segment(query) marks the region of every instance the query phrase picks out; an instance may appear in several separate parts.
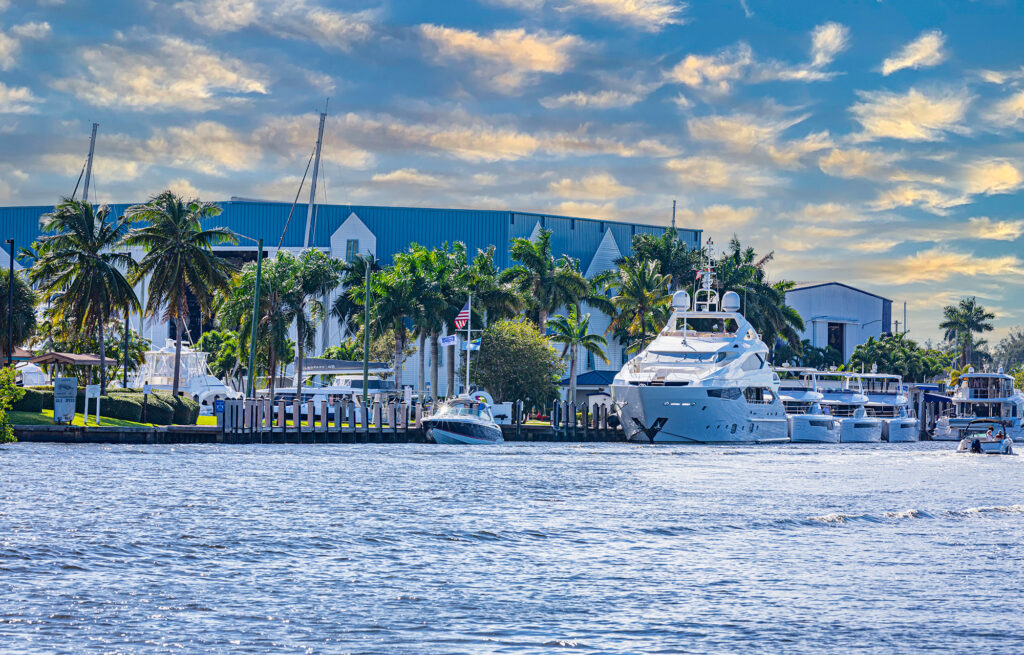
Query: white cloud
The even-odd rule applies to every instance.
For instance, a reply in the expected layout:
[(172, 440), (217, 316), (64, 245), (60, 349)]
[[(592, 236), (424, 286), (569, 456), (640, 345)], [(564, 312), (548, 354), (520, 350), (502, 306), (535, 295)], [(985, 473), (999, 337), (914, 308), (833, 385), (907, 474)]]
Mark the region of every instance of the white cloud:
[(837, 54), (848, 48), (849, 36), (849, 30), (844, 26), (833, 21), (816, 27), (812, 33), (812, 45), (811, 52), (812, 56), (811, 67), (818, 68), (831, 64)]
[(916, 39), (905, 46), (897, 53), (891, 57), (884, 60), (881, 70), (883, 75), (887, 76), (897, 71), (908, 68), (920, 68), (938, 65), (944, 60), (945, 54), (942, 50), (945, 38), (940, 30), (925, 31)]
[(860, 178), (883, 182), (923, 182), (931, 184), (946, 184), (946, 179), (942, 176), (906, 170), (895, 165), (902, 160), (902, 155), (876, 150), (868, 150), (856, 148), (833, 148), (819, 159), (818, 164), (823, 172), (834, 177), (849, 179)]
[(657, 32), (667, 26), (686, 23), (683, 15), (688, 3), (677, 0), (489, 0), (494, 4), (514, 7), (526, 11), (535, 12), (548, 5), (562, 12), (587, 13), (611, 19), (620, 24), (626, 24), (651, 32)]
[(611, 175), (607, 173), (600, 173), (577, 179), (565, 178), (550, 183), (548, 189), (552, 193), (565, 198), (574, 199), (588, 199), (607, 200), (630, 196), (635, 193), (635, 189), (621, 184)]
[[(281, 161), (291, 162), (309, 155), (315, 143), (318, 117), (315, 113), (303, 115), (279, 116), (267, 118), (247, 139), (254, 140), (260, 144), (265, 154), (275, 156)], [(373, 165), (374, 159), (372, 153), (349, 142), (345, 137), (345, 117), (329, 115), (326, 120), (322, 150), (322, 160), (351, 169), (366, 169)]]
[(573, 201), (566, 201), (553, 206), (552, 211), (558, 215), (571, 216), (576, 216), (588, 218), (596, 218), (613, 219), (617, 218), (614, 205), (613, 203), (593, 203)]
[(434, 45), (439, 59), (471, 59), (478, 63), (477, 73), (496, 89), (506, 92), (514, 92), (541, 73), (562, 73), (570, 67), (572, 52), (582, 45), (582, 39), (573, 35), (544, 32), (529, 33), (522, 29), (495, 30), (487, 34), (473, 31), (428, 24), (418, 27), (422, 36)]
[(846, 244), (847, 249), (859, 252), (870, 253), (882, 253), (890, 250), (904, 241), (890, 238), (873, 238), (871, 239), (851, 242)]
[(891, 189), (882, 191), (876, 200), (868, 204), (876, 211), (888, 210), (900, 207), (910, 207), (915, 206), (932, 213), (942, 215), (951, 207), (966, 204), (970, 200), (965, 196), (956, 196), (937, 189), (910, 185), (901, 185)]
[(472, 179), (475, 184), (482, 186), (491, 186), (497, 183), (499, 179), (497, 175), (484, 173), (477, 173), (472, 176)]
[(1024, 121), (1024, 91), (1020, 91), (998, 102), (987, 114), (987, 118), (992, 122), (1002, 126), (1014, 126)]
[(868, 276), (879, 282), (891, 284), (906, 284), (920, 282), (943, 282), (957, 274), (970, 277), (985, 276), (997, 277), (1010, 275), (1018, 276), (1024, 273), (1021, 260), (1015, 256), (978, 256), (972, 253), (959, 252), (942, 247), (936, 247), (926, 250), (920, 251), (912, 255), (890, 261), (884, 266), (873, 267), (866, 272)]
[(73, 76), (56, 80), (53, 84), (54, 88), (74, 95), (94, 105), (105, 107), (115, 106), (121, 109), (201, 111), (210, 110), (241, 99), (250, 94), (268, 94), (268, 83), (266, 77), (241, 60), (219, 55), (200, 45), (189, 43), (175, 37), (150, 37), (147, 43), (140, 43), (132, 47), (105, 45), (80, 49), (77, 58), (84, 64), (86, 71)]
[(739, 197), (750, 197), (762, 195), (766, 187), (780, 184), (778, 179), (764, 173), (759, 167), (727, 161), (713, 156), (696, 156), (669, 160), (666, 164), (667, 169), (677, 174), (680, 183), (689, 186), (714, 190), (728, 190), (732, 194)]
[(722, 229), (733, 229), (748, 225), (759, 215), (760, 211), (755, 207), (737, 207), (721, 204), (708, 206), (697, 210), (684, 209), (677, 212), (677, 222), (688, 220), (694, 225), (699, 225), (709, 230)]
[(731, 49), (725, 50), (713, 55), (699, 55), (689, 54), (665, 75), (668, 79), (698, 89), (719, 93), (727, 93), (733, 84), (743, 78), (754, 60), (751, 48), (743, 42)]
[(852, 106), (850, 110), (863, 128), (863, 133), (857, 137), (861, 140), (891, 138), (915, 141), (934, 141), (943, 139), (945, 132), (966, 133), (966, 129), (962, 123), (971, 100), (966, 91), (949, 90), (924, 93), (913, 88), (904, 95), (882, 91), (858, 92), (862, 101)]
[(832, 147), (832, 142), (827, 132), (813, 133), (801, 139), (781, 142), (781, 135), (792, 126), (805, 120), (807, 116), (801, 116), (781, 119), (756, 116), (752, 114), (733, 114), (725, 116), (716, 115), (690, 119), (686, 124), (691, 135), (695, 140), (718, 142), (737, 152), (761, 154), (779, 165), (788, 167), (797, 165), (804, 155)]
[(994, 220), (988, 217), (970, 217), (968, 221), (966, 232), (961, 231), (960, 235), (979, 239), (1007, 241), (1016, 241), (1024, 232), (1024, 220)]
[(983, 70), (979, 71), (980, 77), (987, 82), (1000, 85), (1010, 82), (1021, 81), (1024, 77), (1024, 65), (1020, 69), (1007, 71)]
[[(126, 159), (119, 156), (95, 155), (93, 163), (93, 174), (102, 183), (106, 183), (136, 180), (147, 167), (145, 164), (133, 159)], [(84, 154), (48, 154), (41, 158), (43, 165), (51, 169), (55, 169), (67, 177), (77, 176), (81, 172), (85, 157)]]
[(640, 86), (629, 90), (614, 90), (610, 89), (589, 93), (579, 91), (541, 99), (540, 104), (545, 107), (551, 109), (573, 106), (584, 108), (604, 109), (629, 107), (645, 99), (653, 88), (649, 86)]
[(225, 170), (237, 171), (253, 168), (262, 156), (262, 149), (250, 136), (241, 134), (218, 122), (204, 121), (184, 127), (173, 127), (157, 130), (145, 143), (146, 150), (153, 153), (161, 153), (158, 163), (195, 170), (208, 174), (223, 174)]
[(0, 70), (9, 70), (17, 64), (17, 56), (21, 53), (22, 41), (27, 40), (39, 40), (49, 35), (51, 30), (49, 23), (45, 22), (31, 22), (12, 26), (8, 32), (0, 31)]
[(404, 168), (385, 173), (380, 173), (372, 175), (372, 181), (376, 183), (410, 185), (433, 187), (440, 187), (447, 186), (447, 182), (436, 176), (420, 172), (412, 168)]
[(987, 195), (1011, 193), (1021, 188), (1024, 183), (1024, 175), (1018, 167), (1008, 160), (1002, 159), (989, 159), (972, 162), (964, 167), (964, 191), (969, 194), (983, 194)]
[(349, 13), (334, 10), (300, 0), (191, 0), (177, 3), (173, 6), (198, 25), (213, 31), (235, 31), (250, 27), (258, 28), (271, 35), (298, 40), (310, 40), (325, 48), (346, 51), (369, 37), (373, 30), (372, 24), (376, 16), (374, 10)]
[(0, 80), (0, 114), (16, 114), (31, 113), (35, 111), (34, 104), (40, 102), (27, 87), (9, 87)]

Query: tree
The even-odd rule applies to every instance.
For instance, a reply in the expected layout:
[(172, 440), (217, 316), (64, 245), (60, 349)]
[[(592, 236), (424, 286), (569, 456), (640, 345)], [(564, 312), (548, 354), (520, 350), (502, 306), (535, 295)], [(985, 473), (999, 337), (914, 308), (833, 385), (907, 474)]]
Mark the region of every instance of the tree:
[(998, 364), (1006, 370), (1014, 369), (1024, 363), (1024, 328), (1018, 327), (1011, 329), (1005, 337), (999, 341), (994, 352), (994, 358)]
[(25, 390), (15, 385), (16, 370), (12, 367), (5, 367), (0, 370), (0, 443), (12, 442), (16, 440), (9, 417), (9, 413), (14, 405), (25, 394)]
[(889, 334), (878, 339), (871, 337), (864, 343), (856, 347), (847, 366), (848, 370), (862, 370), (867, 371), (876, 370), (880, 373), (897, 374), (909, 381), (925, 381), (941, 375), (948, 368), (951, 358), (950, 354), (922, 348), (914, 341), (903, 334)]
[[(294, 343), (288, 337), (290, 326), (294, 320), (295, 309), (289, 295), (299, 271), (299, 261), (288, 251), (279, 251), (274, 258), (263, 263), (260, 279), (260, 294), (257, 312), (258, 318), (255, 344), (251, 343), (253, 307), (256, 278), (256, 264), (252, 262), (245, 265), (242, 270), (231, 278), (228, 289), (219, 292), (217, 300), (217, 314), (221, 327), (238, 335), (239, 353), (248, 353), (251, 348), (256, 348), (257, 367), (262, 366), (270, 375), (269, 386), (270, 398), (274, 397), (279, 365), (288, 363), (294, 355)], [(250, 371), (246, 374), (255, 378), (258, 372)]]
[(784, 365), (808, 367), (820, 370), (826, 370), (834, 366), (837, 367), (843, 364), (843, 357), (835, 348), (827, 345), (821, 348), (813, 346), (810, 340), (804, 339), (801, 343), (799, 349), (795, 349), (789, 344), (785, 342), (777, 346), (774, 354), (776, 363)]
[(939, 324), (939, 328), (943, 330), (945, 339), (958, 344), (961, 365), (967, 365), (973, 363), (972, 352), (980, 344), (973, 339), (975, 334), (993, 331), (993, 326), (990, 321), (996, 317), (977, 302), (974, 296), (961, 298), (958, 304), (945, 306), (943, 310), (944, 321)]
[(104, 327), (109, 317), (116, 312), (140, 311), (140, 304), (129, 280), (137, 270), (134, 260), (124, 249), (124, 241), (129, 229), (129, 222), (123, 217), (109, 221), (109, 207), (103, 206), (96, 209), (90, 204), (65, 198), (55, 208), (53, 212), (42, 215), (41, 226), (44, 235), (38, 239), (38, 258), (29, 273), (30, 280), (41, 289), (44, 301), (49, 302), (49, 319), (75, 332), (97, 337), (101, 357), (100, 376), (101, 394), (106, 390), (106, 359)]
[(511, 253), (512, 259), (520, 263), (502, 272), (501, 281), (511, 282), (528, 302), (542, 332), (546, 330), (547, 315), (561, 307), (579, 302), (587, 293), (588, 284), (586, 279), (567, 257), (554, 258), (552, 251), (551, 241), (552, 231), (542, 229), (535, 241), (519, 237), (512, 240)]
[(580, 347), (600, 358), (607, 364), (608, 360), (603, 349), (608, 345), (606, 339), (602, 336), (589, 333), (590, 313), (580, 316), (575, 306), (570, 306), (568, 315), (558, 315), (549, 320), (550, 340), (563, 345), (562, 357), (569, 352), (569, 401), (576, 403), (576, 366), (578, 351)]
[(233, 380), (236, 389), (242, 388), (240, 376), (243, 367), (247, 365), (246, 356), (239, 348), (239, 340), (237, 335), (227, 330), (208, 330), (202, 335), (197, 345), (198, 350), (208, 353), (208, 365), (212, 374), (217, 378)]
[(520, 318), (510, 320), (504, 319), (493, 323), (484, 330), (481, 339), (481, 347), (474, 359), (471, 375), (474, 383), (490, 392), (497, 402), (523, 400), (527, 406), (546, 407), (558, 397), (558, 382), (563, 369), (563, 363), (548, 338), (544, 336), (532, 322)]
[(363, 326), (380, 335), (390, 330), (394, 336), (393, 367), (396, 389), (402, 389), (402, 372), (408, 340), (406, 321), (414, 315), (417, 309), (415, 290), (404, 266), (398, 263), (386, 269), (371, 279), (370, 290), (371, 297), (370, 310), (370, 326)]
[(329, 312), (337, 321), (343, 338), (354, 334), (358, 331), (359, 325), (358, 317), (363, 313), (363, 306), (356, 303), (353, 299), (353, 290), (365, 284), (366, 268), (370, 268), (371, 275), (380, 270), (380, 262), (369, 254), (355, 256), (352, 260), (342, 263), (340, 278), (340, 285), (343, 291), (335, 298)]
[[(13, 333), (13, 346), (18, 346), (29, 340), (34, 334), (37, 327), (35, 309), (37, 298), (36, 294), (26, 282), (21, 273), (15, 272), (14, 276)], [(11, 277), (8, 270), (2, 270), (0, 274), (0, 356), (5, 357), (8, 349), (9, 324), (11, 309), (8, 305), (10, 290)]]
[[(703, 249), (691, 249), (679, 239), (675, 228), (670, 228), (658, 236), (647, 234), (638, 234), (633, 237), (632, 255), (640, 260), (657, 261), (663, 274), (671, 276), (671, 288), (673, 292), (689, 284), (694, 279), (706, 255)], [(621, 263), (624, 259), (620, 259), (617, 263)]]
[(618, 312), (609, 326), (609, 330), (626, 337), (627, 352), (640, 352), (649, 342), (648, 335), (656, 335), (668, 319), (670, 297), (668, 293), (669, 277), (660, 273), (660, 262), (642, 260), (634, 256), (623, 258), (618, 271), (616, 284), (617, 294), (611, 300)]
[(147, 223), (129, 232), (124, 241), (127, 245), (143, 247), (145, 254), (130, 277), (134, 284), (149, 276), (149, 291), (145, 312), (150, 317), (162, 312), (163, 320), (174, 320), (176, 325), (173, 395), (179, 396), (181, 347), (185, 321), (188, 315), (187, 296), (191, 292), (204, 316), (211, 315), (215, 292), (227, 290), (231, 272), (230, 265), (214, 253), (212, 247), (223, 244), (237, 244), (237, 238), (230, 229), (222, 227), (204, 227), (204, 222), (219, 215), (222, 211), (217, 205), (196, 200), (186, 200), (166, 190), (145, 204), (129, 207), (125, 214), (130, 220)]
[(295, 375), (297, 391), (302, 386), (303, 360), (306, 352), (314, 346), (315, 328), (326, 316), (326, 307), (320, 299), (337, 286), (344, 271), (344, 263), (317, 249), (307, 249), (299, 255), (297, 273), (285, 295), (286, 300), (291, 307), (295, 320), (296, 334)]

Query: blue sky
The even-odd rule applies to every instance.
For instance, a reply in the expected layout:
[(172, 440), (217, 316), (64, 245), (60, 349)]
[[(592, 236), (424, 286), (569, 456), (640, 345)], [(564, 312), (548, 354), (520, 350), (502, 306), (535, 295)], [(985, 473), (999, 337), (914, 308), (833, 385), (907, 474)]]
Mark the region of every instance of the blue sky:
[(320, 0), (188, 0), (161, 2), (57, 0), (0, 0), (0, 204), (46, 204), (71, 191), (85, 156), (90, 122), (100, 122), (94, 197), (100, 201), (134, 201), (167, 187), (211, 200), (235, 196), (291, 200), (315, 139), (316, 113), (330, 96), (321, 197), (330, 202), (517, 209), (668, 224), (673, 198), (679, 202), (678, 224), (705, 229), (722, 246), (733, 232), (762, 252), (774, 251), (773, 276), (801, 280), (840, 280), (909, 304), (911, 335), (934, 339), (941, 307), (963, 294), (975, 294), (998, 314), (999, 333), (1023, 323), (1024, 147), (1024, 11), (1013, 0), (965, 2), (813, 2), (629, 0), (502, 0), (335, 2)]

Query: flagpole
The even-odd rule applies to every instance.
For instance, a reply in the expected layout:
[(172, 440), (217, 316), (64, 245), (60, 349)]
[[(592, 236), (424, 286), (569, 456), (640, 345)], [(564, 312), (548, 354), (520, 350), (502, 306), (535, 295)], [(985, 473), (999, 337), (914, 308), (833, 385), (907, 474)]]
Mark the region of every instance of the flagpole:
[(469, 394), (470, 369), (471, 351), (470, 347), (471, 343), (471, 310), (472, 296), (470, 293), (467, 305), (469, 314), (467, 318), (466, 329), (467, 334), (466, 341), (466, 375), (465, 394)]

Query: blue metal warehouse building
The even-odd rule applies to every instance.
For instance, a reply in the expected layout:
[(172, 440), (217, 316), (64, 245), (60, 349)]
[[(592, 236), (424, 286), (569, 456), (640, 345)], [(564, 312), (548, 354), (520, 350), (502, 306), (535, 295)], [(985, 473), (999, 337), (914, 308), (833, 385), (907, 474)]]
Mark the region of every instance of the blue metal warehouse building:
[[(339, 258), (349, 258), (355, 254), (370, 253), (389, 264), (395, 253), (406, 250), (413, 242), (430, 248), (461, 240), (471, 255), (491, 245), (496, 247), (496, 263), (503, 268), (511, 265), (508, 247), (512, 238), (534, 236), (542, 229), (552, 230), (552, 247), (556, 255), (568, 255), (579, 260), (582, 270), (591, 275), (611, 268), (616, 258), (629, 252), (633, 236), (639, 234), (661, 234), (665, 229), (641, 224), (510, 211), (418, 208), (317, 204), (311, 225), (310, 246), (320, 248)], [(284, 249), (296, 251), (303, 249), (306, 227), (307, 205), (282, 203), (232, 199), (218, 204), (224, 210), (213, 222), (254, 239), (263, 238), (265, 255), (273, 256), (280, 241)], [(0, 207), (0, 240), (14, 237), (17, 247), (30, 244), (39, 234), (39, 217), (53, 208), (45, 206)], [(622, 362), (621, 348), (613, 347), (609, 349), (610, 364), (582, 359), (578, 372), (600, 369), (617, 370)], [(158, 346), (170, 335), (168, 325), (147, 319), (141, 331)], [(220, 248), (225, 255), (249, 259), (255, 256), (255, 245), (242, 239), (238, 246)], [(681, 229), (678, 236), (691, 247), (700, 247), (701, 230)], [(407, 362), (403, 380), (416, 384), (418, 359), (412, 357)], [(320, 334), (317, 343), (338, 343), (340, 336), (336, 328)], [(604, 331), (608, 319), (595, 315), (592, 322), (595, 331)], [(111, 213), (119, 216), (130, 204), (110, 204)], [(193, 337), (201, 327), (196, 323), (189, 328)], [(144, 296), (145, 282), (136, 291)]]

